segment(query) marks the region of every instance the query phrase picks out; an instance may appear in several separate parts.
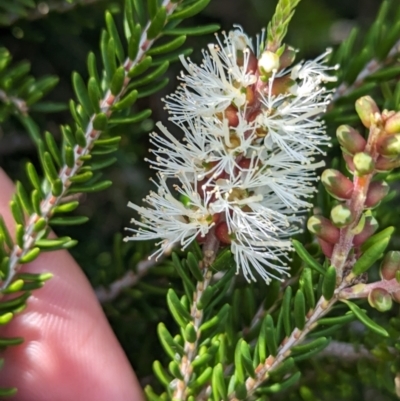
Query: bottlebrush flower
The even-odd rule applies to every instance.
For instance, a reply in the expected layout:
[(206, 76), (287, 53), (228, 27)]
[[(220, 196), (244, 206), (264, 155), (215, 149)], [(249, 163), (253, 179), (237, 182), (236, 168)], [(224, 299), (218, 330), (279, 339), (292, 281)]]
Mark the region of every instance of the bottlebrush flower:
[[(330, 93), (321, 85), (334, 79), (327, 74), (332, 68), (323, 64), (326, 53), (314, 60), (279, 70), (279, 55), (260, 51), (264, 36), (259, 37), (255, 52), (250, 40), (240, 29), (236, 29), (209, 47), (200, 66), (181, 58), (186, 73), (180, 75), (182, 83), (177, 92), (164, 99), (171, 120), (185, 135), (181, 142), (162, 125), (157, 125), (162, 134), (153, 133), (151, 137), (153, 159), (147, 160), (157, 172), (157, 192), (152, 192), (145, 198), (150, 207), (143, 207), (128, 203), (142, 218), (131, 220), (138, 228), (128, 228), (135, 234), (125, 240), (161, 239), (155, 255), (159, 256), (172, 246), (179, 245), (184, 249), (194, 240), (203, 242), (215, 235), (221, 246), (229, 246), (237, 264), (237, 270), (242, 272), (247, 280), (255, 280), (254, 269), (267, 283), (273, 278), (281, 279), (282, 275), (288, 275), (287, 254), (291, 247), (289, 238), (296, 233), (304, 222), (301, 213), (311, 206), (307, 199), (314, 194), (315, 169), (323, 166), (324, 162), (315, 162), (314, 157), (328, 141), (324, 126), (318, 119), (330, 100)], [(171, 187), (166, 182), (176, 182)]]

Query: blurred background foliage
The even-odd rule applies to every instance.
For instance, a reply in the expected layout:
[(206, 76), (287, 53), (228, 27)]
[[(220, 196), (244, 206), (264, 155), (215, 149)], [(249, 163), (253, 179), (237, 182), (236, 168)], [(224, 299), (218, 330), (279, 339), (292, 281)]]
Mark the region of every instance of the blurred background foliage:
[[(50, 75), (59, 77), (59, 83), (45, 98), (46, 102), (55, 102), (59, 105), (50, 113), (46, 106), (33, 108), (30, 113), (42, 131), (47, 130), (60, 139), (59, 125), (69, 122), (70, 116), (66, 106), (69, 99), (74, 97), (71, 82), (72, 71), (78, 71), (86, 79), (86, 58), (89, 51), (98, 52), (100, 31), (104, 24), (104, 10), (109, 9), (119, 21), (123, 6), (121, 0), (27, 0), (25, 10), (16, 10), (12, 5), (13, 1), (2, 0), (0, 6), (0, 45), (6, 47), (12, 55), (14, 64), (28, 59), (31, 64), (30, 74), (37, 78)], [(154, 129), (154, 123), (160, 120), (167, 124), (161, 98), (175, 89), (180, 66), (176, 63), (169, 70), (170, 83), (161, 92), (138, 101), (135, 107), (152, 109), (153, 113), (150, 118), (136, 125), (120, 125), (113, 134), (122, 136), (121, 146), (116, 155), (119, 161), (105, 171), (106, 178), (113, 181), (113, 187), (94, 196), (87, 195), (76, 214), (89, 216), (90, 220), (85, 225), (57, 230), (57, 234), (70, 236), (80, 241), (71, 253), (82, 267), (94, 287), (107, 285), (129, 270), (135, 270), (138, 262), (153, 249), (151, 244), (122, 244), (123, 228), (129, 224), (131, 212), (126, 206), (128, 199), (138, 203), (152, 186), (147, 177), (153, 175), (143, 159), (148, 156), (148, 132)], [(164, 299), (168, 286), (180, 283), (168, 261), (155, 268), (134, 287), (126, 290), (115, 300), (104, 304), (104, 309), (143, 385), (152, 382), (151, 369), (152, 361), (159, 358), (162, 352), (156, 334), (156, 325), (161, 320), (170, 321)], [(358, 26), (365, 30), (372, 24), (382, 0), (303, 0), (298, 7), (289, 30), (286, 42), (300, 50), (299, 59), (318, 55), (330, 46), (336, 46), (347, 37), (352, 27)], [(394, 398), (385, 389), (385, 372), (374, 371), (374, 361), (350, 362), (327, 359), (329, 364), (317, 359), (305, 363), (303, 377), (295, 392), (278, 394), (274, 399), (284, 400), (389, 400)], [(195, 25), (218, 22), (225, 31), (231, 29), (233, 24), (240, 24), (248, 34), (254, 35), (267, 25), (276, 5), (276, 1), (254, 0), (212, 0), (209, 6), (199, 15), (184, 24)], [(37, 163), (36, 148), (19, 119), (12, 116), (0, 123), (0, 166), (14, 179), (22, 179), (24, 165), (27, 160)], [(188, 38), (187, 44), (194, 49), (191, 58), (201, 61), (201, 51), (212, 38), (205, 36)], [(359, 334), (355, 325), (353, 331), (341, 334), (357, 341)], [(263, 283), (252, 284), (261, 299), (265, 288)], [(246, 305), (245, 309), (250, 313), (254, 305)]]

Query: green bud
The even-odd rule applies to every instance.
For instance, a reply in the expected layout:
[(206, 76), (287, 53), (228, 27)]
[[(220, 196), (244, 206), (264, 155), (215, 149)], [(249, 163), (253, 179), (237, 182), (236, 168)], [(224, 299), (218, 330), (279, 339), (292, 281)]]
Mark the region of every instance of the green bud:
[(353, 217), (351, 211), (347, 206), (342, 204), (338, 204), (338, 205), (334, 207), (331, 211), (331, 219), (333, 223), (335, 226), (340, 228), (344, 227), (348, 225), (353, 221)]
[(355, 104), (356, 111), (363, 124), (366, 128), (370, 128), (370, 127), (375, 121), (375, 114), (380, 112), (379, 108), (373, 99), (369, 96), (365, 96), (358, 99)]
[(340, 230), (332, 224), (330, 220), (322, 216), (311, 216), (307, 223), (307, 227), (309, 231), (325, 241), (332, 244), (336, 244), (338, 242), (340, 235)]
[(389, 118), (388, 119), (385, 124), (384, 128), (387, 134), (395, 134), (400, 133), (400, 112), (397, 112)]
[(377, 145), (378, 151), (379, 153), (384, 156), (399, 156), (400, 154), (400, 134), (396, 134), (394, 135), (390, 135), (383, 137), (378, 143), (378, 147)]
[(360, 176), (369, 174), (373, 172), (375, 167), (375, 164), (373, 158), (368, 153), (364, 152), (361, 152), (354, 155), (353, 161), (356, 173)]
[(393, 304), (391, 295), (384, 289), (382, 288), (375, 288), (369, 293), (368, 297), (368, 301), (371, 307), (375, 308), (376, 309), (381, 312), (385, 312), (391, 309), (392, 305)]
[(348, 125), (342, 125), (337, 128), (336, 134), (339, 142), (343, 150), (347, 152), (352, 155), (356, 153), (361, 152), (365, 149), (366, 141), (364, 137), (355, 129)]
[(350, 199), (353, 191), (353, 183), (338, 170), (331, 169), (327, 169), (322, 173), (321, 180), (327, 191), (336, 199), (341, 200), (345, 200)]
[(380, 275), (383, 280), (391, 280), (395, 278), (396, 278), (396, 272), (400, 271), (400, 251), (391, 251), (387, 252), (381, 264), (380, 269)]

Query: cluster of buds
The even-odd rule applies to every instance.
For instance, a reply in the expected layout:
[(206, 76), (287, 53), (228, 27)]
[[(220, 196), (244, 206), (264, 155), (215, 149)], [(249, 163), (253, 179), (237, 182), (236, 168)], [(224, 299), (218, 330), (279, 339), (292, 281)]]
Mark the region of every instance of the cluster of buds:
[(347, 125), (339, 126), (336, 133), (341, 147), (348, 171), (354, 178), (350, 179), (338, 170), (328, 169), (323, 172), (321, 179), (323, 184), (330, 195), (337, 200), (337, 204), (331, 209), (330, 219), (319, 216), (312, 216), (308, 222), (308, 229), (318, 237), (323, 254), (331, 259), (336, 246), (345, 235), (354, 248), (354, 254), (357, 259), (362, 254), (361, 245), (377, 231), (378, 225), (369, 209), (376, 207), (388, 193), (389, 187), (386, 182), (373, 179), (378, 172), (387, 172), (399, 165), (400, 157), (400, 112), (389, 111), (385, 110), (381, 112), (372, 97), (366, 96), (357, 100), (355, 107), (358, 115), (364, 127), (369, 131), (366, 138), (357, 130)]
[[(315, 193), (316, 169), (324, 164), (314, 160), (315, 155), (322, 152), (321, 147), (329, 144), (324, 125), (318, 118), (325, 110), (330, 101), (330, 94), (322, 84), (335, 79), (326, 74), (333, 68), (325, 65), (324, 60), (327, 53), (312, 61), (303, 62), (291, 67), (296, 51), (284, 45), (275, 52), (263, 48), (264, 37), (259, 38), (255, 47), (241, 29), (236, 29), (208, 46), (208, 51), (203, 51), (203, 64), (197, 65), (181, 56), (181, 61), (186, 71), (180, 74), (181, 85), (176, 92), (165, 99), (166, 108), (170, 114), (170, 119), (183, 133), (183, 140), (179, 140), (160, 124), (158, 126), (163, 135), (151, 134), (152, 152), (155, 157), (148, 161), (157, 172), (157, 192), (151, 192), (146, 198), (149, 208), (128, 204), (142, 216), (140, 220), (132, 219), (137, 228), (128, 229), (135, 234), (125, 240), (161, 239), (157, 257), (176, 244), (185, 249), (194, 239), (204, 244), (204, 249), (215, 254), (220, 247), (229, 247), (237, 264), (247, 280), (255, 280), (253, 269), (268, 283), (272, 277), (281, 279), (283, 274), (288, 274), (287, 255), (291, 248), (290, 236), (298, 232), (302, 222), (301, 214), (312, 205), (308, 200)], [(175, 182), (173, 186), (167, 185), (167, 180)]]

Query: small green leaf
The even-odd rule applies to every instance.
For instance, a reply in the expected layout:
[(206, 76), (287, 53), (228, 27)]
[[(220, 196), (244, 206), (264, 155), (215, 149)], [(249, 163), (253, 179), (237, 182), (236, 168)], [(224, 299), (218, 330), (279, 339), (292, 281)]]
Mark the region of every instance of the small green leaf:
[(156, 47), (151, 48), (147, 53), (147, 55), (155, 56), (173, 51), (179, 48), (185, 43), (186, 39), (186, 35), (182, 35), (167, 43)]
[[(278, 353), (277, 352), (278, 347), (275, 329), (274, 325), (273, 318), (268, 314), (265, 319), (265, 332), (266, 344), (270, 354), (274, 356)], [(266, 359), (262, 359), (260, 358), (260, 362)]]
[(8, 338), (0, 337), (0, 347), (5, 347), (19, 345), (23, 343), (24, 339), (20, 337)]
[(344, 315), (335, 317), (321, 318), (323, 319), (318, 320), (318, 325), (331, 325), (344, 324), (352, 321), (355, 320), (355, 315), (350, 311)]
[(214, 367), (213, 371), (211, 384), (212, 386), (212, 390), (217, 396), (217, 400), (221, 399), (225, 400), (227, 397), (227, 390), (225, 382), (223, 367), (221, 363), (219, 363)]
[(77, 72), (73, 72), (72, 78), (73, 84), (74, 89), (78, 100), (87, 115), (91, 115), (94, 112), (93, 107), (88, 95), (85, 84), (82, 78)]
[(304, 268), (301, 276), (300, 281), (301, 288), (304, 293), (308, 306), (311, 309), (315, 307), (315, 298), (313, 284), (312, 277), (312, 273), (311, 269), (306, 267), (307, 268)]
[(375, 234), (362, 244), (361, 249), (363, 253), (367, 251), (372, 245), (381, 240), (388, 237), (391, 237), (395, 230), (395, 227), (391, 226), (390, 226), (385, 229)]
[(340, 300), (345, 303), (346, 303), (349, 308), (360, 321), (371, 330), (376, 333), (385, 337), (389, 337), (389, 334), (384, 328), (380, 326), (371, 319), (368, 316), (365, 311), (361, 310), (357, 305), (349, 301), (345, 300)]
[(135, 103), (137, 99), (138, 93), (136, 90), (132, 90), (129, 94), (125, 95), (122, 100), (119, 101), (112, 106), (112, 110), (118, 111), (123, 110), (129, 108)]
[(180, 366), (179, 366), (178, 362), (174, 361), (171, 361), (168, 366), (169, 368), (170, 373), (176, 378), (183, 380), (183, 378), (182, 374), (180, 370)]
[(40, 193), (42, 193), (41, 184), (39, 177), (34, 166), (31, 162), (28, 162), (26, 165), (26, 171), (30, 181), (33, 187)]
[(89, 184), (79, 186), (75, 185), (69, 188), (68, 193), (68, 194), (81, 193), (87, 193), (96, 192), (104, 190), (108, 188), (112, 185), (112, 181), (108, 180), (104, 181), (102, 181), (94, 184), (88, 185)]
[(171, 335), (164, 324), (163, 323), (159, 323), (157, 327), (157, 332), (161, 343), (165, 351), (170, 357), (170, 358), (174, 360), (175, 358), (175, 354), (183, 355), (184, 352), (182, 346), (176, 343), (176, 342)]
[(58, 179), (58, 173), (55, 166), (53, 162), (53, 160), (49, 152), (45, 151), (43, 154), (43, 161), (42, 159), (44, 169), (47, 177), (50, 182), (54, 181), (54, 180)]
[(241, 360), (241, 362), (247, 374), (254, 378), (256, 377), (255, 371), (252, 360), (250, 350), (250, 348), (246, 341), (242, 340), (240, 344)]
[(203, 292), (201, 296), (197, 306), (199, 310), (201, 310), (205, 308), (211, 300), (215, 293), (215, 292), (212, 286), (208, 286)]
[(5, 224), (3, 217), (0, 214), (0, 233), (4, 239), (6, 244), (9, 249), (12, 249), (13, 245), (13, 241), (11, 236)]
[(73, 167), (75, 164), (75, 157), (73, 148), (72, 148), (69, 146), (65, 146), (64, 149), (64, 157), (66, 165), (70, 168), (74, 168)]
[(144, 77), (135, 81), (133, 81), (128, 85), (131, 87), (138, 87), (146, 85), (151, 83), (164, 74), (167, 70), (169, 66), (169, 62), (167, 60), (153, 71)]
[(115, 52), (120, 63), (122, 64), (124, 61), (125, 57), (124, 53), (124, 49), (122, 45), (121, 40), (119, 35), (113, 18), (111, 13), (108, 11), (106, 11), (105, 18), (108, 32), (110, 37), (114, 40), (115, 48)]
[(40, 217), (34, 224), (33, 229), (33, 231), (37, 233), (38, 232), (46, 228), (47, 224), (47, 222), (45, 218), (44, 217)]
[(94, 112), (99, 113), (100, 111), (100, 100), (102, 96), (101, 91), (101, 90), (98, 83), (94, 77), (90, 77), (88, 83), (88, 95), (89, 97), (94, 110)]
[(189, 342), (190, 343), (195, 343), (197, 339), (197, 333), (192, 322), (189, 322), (186, 326), (185, 328), (184, 335), (185, 340)]
[(31, 201), (33, 209), (36, 214), (41, 215), (41, 205), (42, 197), (39, 192), (35, 189), (31, 192)]
[(153, 112), (149, 109), (137, 113), (130, 117), (119, 117), (111, 118), (109, 122), (114, 125), (125, 124), (132, 124), (140, 122), (150, 117), (152, 113)]
[(278, 393), (285, 390), (293, 385), (299, 380), (301, 376), (301, 372), (296, 372), (296, 373), (286, 380), (279, 383), (276, 383), (270, 386), (266, 389), (268, 393)]
[(77, 144), (82, 148), (86, 147), (87, 140), (86, 139), (85, 132), (80, 128), (78, 128), (75, 133), (75, 136)]
[(93, 127), (95, 130), (102, 131), (106, 130), (108, 122), (108, 119), (105, 113), (100, 113), (96, 114), (93, 120)]
[(195, 256), (192, 252), (188, 252), (187, 259), (187, 265), (192, 273), (196, 280), (200, 282), (204, 281), (203, 273), (201, 271), (199, 267), (199, 262)]
[(7, 313), (0, 315), (0, 325), (4, 325), (9, 323), (12, 319), (14, 315), (10, 312), (7, 312)]
[(300, 242), (296, 240), (292, 240), (292, 243), (296, 251), (296, 252), (299, 256), (308, 266), (317, 271), (321, 274), (325, 275), (325, 271), (324, 269), (308, 252)]
[(124, 67), (120, 66), (122, 67), (117, 68), (112, 78), (110, 86), (111, 93), (115, 96), (119, 94), (121, 91), (123, 87), (125, 78), (125, 71)]
[(146, 56), (141, 62), (136, 65), (133, 66), (128, 73), (128, 77), (131, 78), (132, 78), (139, 75), (143, 73), (150, 67), (152, 63), (152, 59), (150, 56)]
[(188, 322), (192, 320), (192, 318), (190, 314), (185, 308), (182, 304), (178, 297), (173, 289), (169, 289), (167, 295), (167, 303), (171, 313), (178, 325), (182, 327), (182, 328), (186, 326)]
[(16, 192), (19, 199), (19, 201), (22, 206), (23, 210), (28, 214), (32, 214), (33, 212), (33, 208), (29, 197), (27, 193), (21, 183), (22, 182), (17, 181), (16, 184)]
[(334, 266), (330, 266), (327, 270), (324, 278), (323, 279), (322, 290), (322, 294), (326, 300), (330, 300), (332, 297), (334, 293), (336, 286), (336, 269)]
[(102, 139), (98, 139), (94, 141), (94, 146), (104, 147), (111, 146), (117, 146), (119, 143), (121, 139), (121, 136), (117, 136), (115, 137)]
[(363, 273), (369, 269), (377, 260), (381, 258), (390, 241), (390, 236), (386, 237), (376, 241), (364, 252), (354, 265), (352, 269), (352, 273), (357, 276)]
[(283, 318), (283, 323), (284, 329), (286, 336), (290, 336), (291, 332), (292, 332), (291, 315), (291, 309), (290, 304), (291, 306), (292, 292), (292, 287), (288, 286), (285, 291), (283, 298), (281, 311)]
[(61, 154), (53, 135), (50, 132), (46, 131), (45, 134), (45, 139), (48, 149), (56, 163), (59, 168), (61, 168), (63, 164), (62, 161)]
[(151, 21), (150, 25), (147, 31), (147, 38), (149, 39), (153, 39), (157, 37), (160, 33), (165, 24), (167, 17), (166, 7), (160, 7), (155, 16)]
[(191, 17), (197, 14), (207, 6), (210, 1), (211, 0), (200, 0), (190, 6), (186, 7), (185, 7), (180, 11), (176, 12), (169, 16), (168, 20), (179, 19), (183, 19)]
[(165, 371), (161, 363), (157, 360), (153, 362), (153, 371), (155, 375), (160, 382), (162, 384), (167, 387), (168, 387), (172, 380), (172, 376), (171, 378)]
[(136, 24), (136, 25), (133, 30), (128, 42), (128, 53), (129, 59), (134, 62), (136, 58), (138, 53), (141, 34), (142, 29), (141, 28), (140, 24)]
[(220, 25), (218, 24), (208, 24), (210, 25), (205, 25), (194, 27), (188, 27), (174, 28), (166, 30), (162, 33), (165, 35), (174, 35), (172, 36), (183, 35), (193, 36), (200, 35), (204, 35), (216, 32), (216, 31), (220, 30)]
[(29, 263), (36, 259), (39, 256), (40, 252), (40, 248), (36, 247), (30, 250), (23, 256), (19, 260), (21, 264)]
[(88, 217), (84, 216), (65, 216), (61, 217), (54, 217), (49, 221), (50, 225), (63, 225), (67, 226), (74, 225), (78, 225), (86, 223), (89, 219)]
[(147, 97), (159, 91), (163, 88), (168, 84), (169, 80), (168, 78), (165, 78), (159, 81), (156, 81), (149, 85), (144, 87), (145, 88), (141, 88), (139, 93), (138, 98), (142, 98)]
[(112, 157), (97, 161), (96, 162), (92, 162), (90, 165), (92, 171), (100, 170), (105, 168), (113, 164), (117, 161), (117, 158), (115, 157)]
[(211, 367), (207, 367), (196, 379), (189, 383), (189, 388), (193, 389), (194, 390), (200, 388), (201, 388), (209, 381), (212, 376), (213, 370)]
[(61, 238), (53, 239), (41, 239), (36, 241), (35, 244), (38, 247), (43, 251), (52, 251), (60, 249), (68, 249), (73, 246), (71, 245), (72, 241), (75, 245), (78, 242), (70, 239), (72, 238), (68, 237), (59, 237)]
[(304, 328), (305, 324), (305, 313), (306, 315), (305, 306), (305, 300), (303, 292), (299, 289), (296, 293), (294, 301), (294, 314), (295, 324), (297, 328), (301, 330)]

